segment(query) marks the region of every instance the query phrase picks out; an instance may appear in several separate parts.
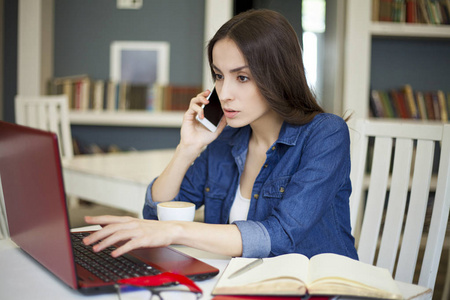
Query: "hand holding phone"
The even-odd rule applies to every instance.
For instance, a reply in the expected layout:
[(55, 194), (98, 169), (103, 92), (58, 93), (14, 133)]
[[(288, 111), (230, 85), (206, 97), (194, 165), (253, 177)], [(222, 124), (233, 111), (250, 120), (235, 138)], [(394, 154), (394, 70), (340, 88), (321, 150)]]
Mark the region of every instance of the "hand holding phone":
[(197, 114), (196, 119), (203, 125), (212, 132), (215, 132), (223, 116), (223, 112), (215, 87), (212, 91), (207, 98), (210, 102), (206, 105), (202, 105), (203, 110), (204, 114), (204, 118), (200, 119)]

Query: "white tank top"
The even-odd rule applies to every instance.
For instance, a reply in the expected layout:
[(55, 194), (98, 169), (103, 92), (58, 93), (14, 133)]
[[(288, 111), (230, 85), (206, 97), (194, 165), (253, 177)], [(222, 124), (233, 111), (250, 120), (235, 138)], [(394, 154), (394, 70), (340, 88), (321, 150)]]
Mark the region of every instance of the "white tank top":
[(247, 220), (248, 213), (250, 204), (250, 199), (247, 199), (242, 196), (240, 190), (240, 185), (238, 185), (235, 198), (230, 211), (229, 223), (231, 224), (232, 222), (240, 220)]

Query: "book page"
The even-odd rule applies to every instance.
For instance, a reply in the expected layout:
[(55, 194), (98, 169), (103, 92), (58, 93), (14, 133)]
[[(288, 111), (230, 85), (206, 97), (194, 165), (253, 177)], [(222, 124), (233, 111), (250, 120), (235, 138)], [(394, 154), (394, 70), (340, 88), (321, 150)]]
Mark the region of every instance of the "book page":
[(298, 290), (298, 285), (304, 286), (307, 276), (309, 262), (307, 257), (299, 254), (288, 254), (270, 258), (264, 258), (263, 263), (236, 277), (228, 278), (231, 274), (255, 260), (252, 258), (233, 258), (230, 262), (217, 284), (213, 293), (219, 293), (232, 290), (235, 291), (239, 290), (243, 294), (243, 289), (238, 289), (239, 286), (249, 289), (262, 289), (264, 285), (274, 286), (270, 281), (276, 281), (278, 287), (284, 280), (286, 283), (285, 289), (293, 288), (295, 284)]
[(334, 285), (334, 283), (339, 283), (354, 287), (354, 290), (359, 289), (365, 289), (373, 291), (384, 291), (387, 298), (396, 298), (396, 296), (401, 294), (397, 286), (390, 273), (387, 269), (381, 268), (352, 259), (344, 256), (326, 253), (328, 254), (321, 254), (311, 258), (309, 268), (308, 287), (312, 290), (319, 289), (320, 285)]

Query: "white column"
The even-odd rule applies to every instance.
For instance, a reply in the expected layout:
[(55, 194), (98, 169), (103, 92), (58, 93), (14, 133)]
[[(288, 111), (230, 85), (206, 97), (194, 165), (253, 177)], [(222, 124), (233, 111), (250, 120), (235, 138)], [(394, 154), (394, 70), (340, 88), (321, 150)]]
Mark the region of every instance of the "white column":
[(344, 106), (344, 111), (355, 112), (352, 119), (361, 118), (367, 118), (369, 109), (370, 67), (371, 43), (370, 27), (371, 17), (371, 1), (367, 0), (347, 0), (346, 19), (346, 28), (344, 60), (343, 102)]
[(227, 21), (232, 17), (233, 13), (233, 0), (205, 0), (205, 14), (204, 37), (204, 48), (203, 71), (203, 89), (211, 89), (213, 84), (207, 56), (207, 51), (206, 47), (209, 41), (214, 35), (219, 28)]
[(343, 114), (342, 106), (343, 107), (342, 95), (344, 51), (345, 31), (345, 1), (326, 0), (326, 26), (324, 48), (323, 66), (322, 70), (323, 78), (323, 106), (326, 111), (332, 113), (339, 115)]
[(18, 94), (23, 95), (41, 95), (46, 93), (46, 84), (53, 74), (53, 56), (54, 8), (54, 0), (19, 0), (18, 11), (18, 76), (17, 80)]

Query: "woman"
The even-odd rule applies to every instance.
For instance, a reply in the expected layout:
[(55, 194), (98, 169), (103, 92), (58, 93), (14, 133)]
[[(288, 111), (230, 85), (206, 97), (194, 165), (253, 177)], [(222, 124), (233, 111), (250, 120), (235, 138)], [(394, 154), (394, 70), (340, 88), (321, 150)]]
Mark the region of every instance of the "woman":
[(208, 103), (207, 97), (210, 92), (206, 91), (193, 98), (183, 120), (180, 142), (170, 163), (160, 176), (149, 185), (143, 214), (146, 219), (156, 219), (156, 203), (176, 200), (191, 201), (198, 207), (205, 204), (205, 223), (144, 220), (112, 216), (86, 217), (87, 223), (108, 225), (85, 239), (85, 243), (90, 244), (102, 239), (93, 249), (98, 251), (113, 243), (127, 240), (125, 244), (111, 254), (117, 256), (136, 248), (181, 244), (229, 256), (265, 257), (294, 252), (302, 253), (310, 257), (318, 253), (329, 252), (357, 258), (350, 226), (349, 210), (350, 180), (349, 134), (345, 121), (334, 115), (324, 113), (309, 89), (306, 81), (299, 43), (295, 32), (285, 18), (276, 12), (265, 10), (254, 10), (237, 15), (222, 26), (208, 45), (209, 62), (224, 114), (216, 132), (210, 132), (194, 118), (198, 115), (203, 118), (202, 105)]

